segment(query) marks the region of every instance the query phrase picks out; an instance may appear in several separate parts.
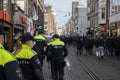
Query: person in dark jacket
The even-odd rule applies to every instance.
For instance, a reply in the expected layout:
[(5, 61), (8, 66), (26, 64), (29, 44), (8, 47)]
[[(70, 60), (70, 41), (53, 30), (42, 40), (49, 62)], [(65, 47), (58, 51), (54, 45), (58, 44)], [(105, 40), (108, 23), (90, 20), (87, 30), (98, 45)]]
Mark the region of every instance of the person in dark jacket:
[[(51, 41), (47, 43), (46, 53), (47, 53), (47, 62), (48, 62), (48, 68), (50, 63), (50, 68), (51, 68), (51, 78), (54, 79), (54, 67), (53, 67), (52, 55), (51, 52), (49, 51), (49, 48), (52, 42), (54, 40), (51, 38)], [(50, 52), (50, 53), (49, 52)]]
[(78, 37), (77, 42), (77, 54), (81, 54), (83, 50), (82, 38), (80, 37)]
[(111, 50), (112, 52), (112, 39), (108, 36), (105, 42), (105, 46), (107, 55), (110, 56), (112, 55)]
[(0, 80), (25, 80), (23, 76), (22, 72), (19, 65), (17, 61), (12, 55), (12, 54), (3, 47), (4, 43), (4, 30), (3, 32), (1, 28), (0, 30)]
[(16, 44), (16, 51), (13, 52), (13, 53), (19, 62), (20, 67), (21, 67), (23, 74), (25, 78), (25, 80), (44, 80), (43, 75), (41, 68), (41, 64), (38, 57), (36, 52), (32, 50), (32, 48), (34, 45), (34, 40), (35, 40), (33, 36), (29, 33), (26, 33), (22, 35), (21, 38), (19, 38)]
[(119, 59), (120, 49), (120, 37), (116, 37), (114, 40), (115, 50), (115, 55), (117, 58), (118, 59)]
[(68, 55), (68, 51), (66, 47), (64, 42), (60, 40), (60, 39), (59, 35), (55, 34), (53, 37), (54, 40), (49, 44), (47, 56), (48, 54), (51, 58), (53, 63), (53, 68), (54, 68), (53, 72), (54, 80), (63, 80), (64, 76), (64, 69), (65, 63), (66, 63), (64, 59), (66, 59), (64, 58)]
[(94, 39), (91, 37), (93, 36), (89, 36), (88, 39), (88, 52), (91, 56), (93, 53), (92, 54), (93, 51)]
[(43, 61), (45, 57), (45, 53), (46, 43), (46, 39), (43, 35), (43, 31), (39, 31), (39, 34), (33, 38), (37, 39), (34, 41), (36, 41), (34, 46), (33, 49), (34, 50), (37, 52), (38, 56), (39, 60), (40, 58), (41, 66), (43, 66)]
[(104, 58), (104, 50), (103, 52), (104, 48), (104, 41), (102, 36), (101, 36), (95, 41), (95, 45), (97, 49), (98, 53), (98, 55), (97, 55), (99, 59), (99, 60), (103, 60)]
[(83, 37), (83, 42), (82, 40), (85, 51), (85, 54), (87, 57), (88, 53), (88, 48), (89, 42), (87, 37)]

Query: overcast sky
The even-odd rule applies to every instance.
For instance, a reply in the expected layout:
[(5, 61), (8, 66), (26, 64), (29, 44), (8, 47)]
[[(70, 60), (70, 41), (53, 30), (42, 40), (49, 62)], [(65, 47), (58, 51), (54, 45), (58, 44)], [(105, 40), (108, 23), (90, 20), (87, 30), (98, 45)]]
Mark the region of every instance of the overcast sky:
[(86, 0), (44, 0), (45, 4), (49, 4), (52, 5), (53, 9), (53, 11), (55, 11), (57, 18), (57, 27), (61, 27), (62, 28), (65, 23), (69, 21), (67, 20), (70, 19), (71, 15), (68, 14), (71, 13), (72, 9), (72, 1), (79, 1), (81, 5), (82, 4), (86, 4)]

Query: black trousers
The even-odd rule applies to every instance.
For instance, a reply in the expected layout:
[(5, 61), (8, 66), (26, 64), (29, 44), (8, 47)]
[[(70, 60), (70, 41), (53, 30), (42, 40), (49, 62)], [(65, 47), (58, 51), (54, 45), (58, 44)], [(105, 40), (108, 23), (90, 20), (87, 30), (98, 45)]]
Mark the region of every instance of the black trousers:
[(88, 48), (88, 52), (91, 56), (92, 54), (92, 48)]
[(45, 58), (45, 56), (44, 55), (39, 53), (38, 56), (39, 59), (41, 63), (41, 66), (43, 66), (43, 62)]
[(54, 80), (64, 80), (64, 66), (61, 62), (61, 64), (53, 64), (54, 71), (53, 69), (54, 76), (53, 74), (54, 77)]
[(115, 57), (116, 55), (119, 60), (120, 49), (115, 49)]
[(54, 70), (53, 63), (54, 62), (50, 61), (51, 72), (51, 76), (54, 80)]

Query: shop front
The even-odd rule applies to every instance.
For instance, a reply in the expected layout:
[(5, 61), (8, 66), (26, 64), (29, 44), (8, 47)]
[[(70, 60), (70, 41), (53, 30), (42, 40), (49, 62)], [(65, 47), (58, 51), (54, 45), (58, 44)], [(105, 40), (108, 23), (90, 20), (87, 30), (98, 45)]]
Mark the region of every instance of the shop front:
[(100, 26), (99, 29), (99, 36), (101, 36), (106, 37), (107, 35), (107, 25), (102, 25), (104, 26)]
[(117, 24), (117, 36), (119, 36), (120, 38), (120, 21), (118, 21)]
[(7, 46), (11, 49), (12, 49), (12, 25), (13, 25), (11, 21), (10, 23), (10, 15), (3, 11), (0, 11), (0, 26), (6, 33), (5, 38), (5, 42)]
[(23, 11), (20, 10), (17, 12), (16, 13), (14, 16), (14, 26), (13, 31), (14, 39), (15, 39), (19, 38), (22, 34), (26, 32), (27, 26), (27, 17), (25, 16)]
[(110, 24), (111, 36), (117, 36), (117, 23), (115, 22)]

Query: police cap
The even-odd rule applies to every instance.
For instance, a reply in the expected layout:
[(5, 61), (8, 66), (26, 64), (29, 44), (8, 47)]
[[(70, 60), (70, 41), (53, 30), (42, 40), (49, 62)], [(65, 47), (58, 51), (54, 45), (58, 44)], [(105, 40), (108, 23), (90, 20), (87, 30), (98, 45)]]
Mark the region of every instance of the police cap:
[(34, 37), (31, 35), (32, 34), (28, 32), (26, 33), (21, 36), (21, 41), (23, 42), (27, 42), (25, 41), (31, 40), (35, 41)]

